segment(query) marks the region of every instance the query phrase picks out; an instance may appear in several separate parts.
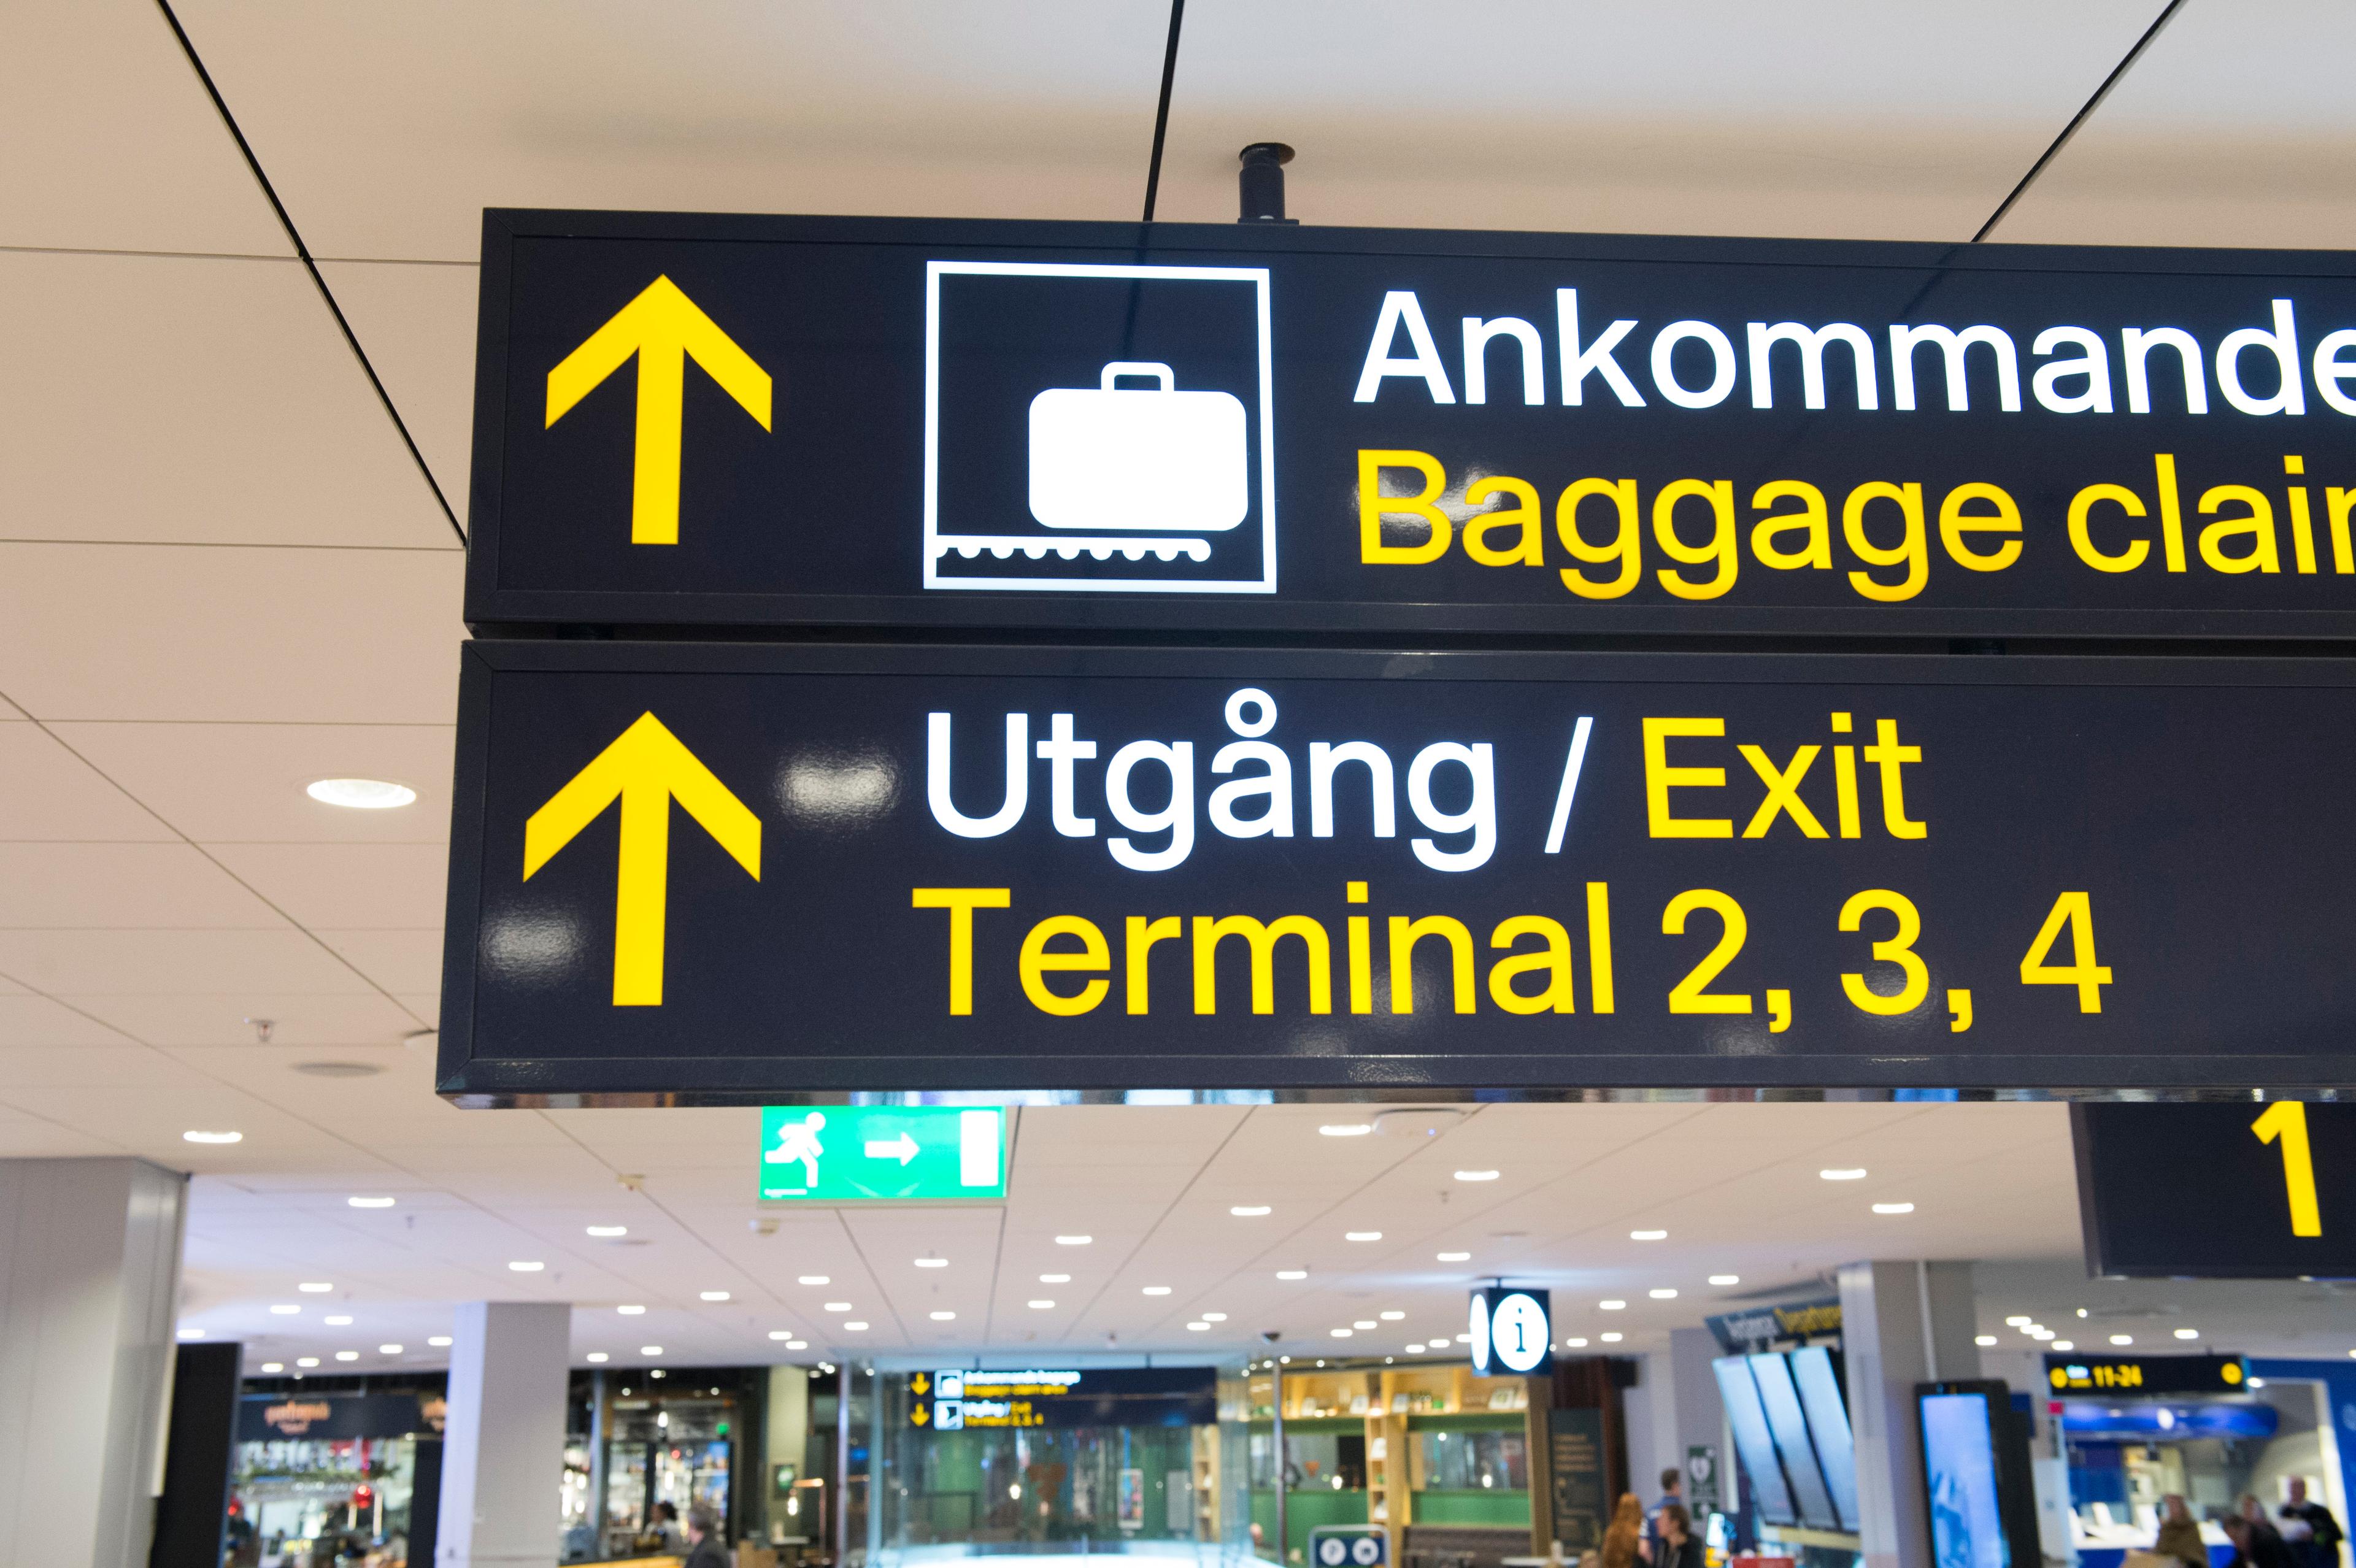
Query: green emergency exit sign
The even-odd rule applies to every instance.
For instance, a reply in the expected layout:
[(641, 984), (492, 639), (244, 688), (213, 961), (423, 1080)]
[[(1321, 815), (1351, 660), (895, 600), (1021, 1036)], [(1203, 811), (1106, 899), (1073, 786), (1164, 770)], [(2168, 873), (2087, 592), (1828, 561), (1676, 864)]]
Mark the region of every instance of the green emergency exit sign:
[(877, 1200), (920, 1201), (1003, 1199), (1007, 1189), (1003, 1110), (955, 1107), (775, 1106), (763, 1108), (759, 1183), (761, 1200), (828, 1203)]

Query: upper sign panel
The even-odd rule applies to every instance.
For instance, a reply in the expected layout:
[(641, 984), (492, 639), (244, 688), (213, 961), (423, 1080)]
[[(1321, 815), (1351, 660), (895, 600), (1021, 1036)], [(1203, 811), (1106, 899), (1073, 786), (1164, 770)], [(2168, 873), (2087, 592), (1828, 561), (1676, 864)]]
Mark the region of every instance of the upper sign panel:
[(1182, 630), (2312, 636), (2356, 635), (2356, 280), (2339, 253), (2098, 250), (1290, 229), (494, 211), (486, 217), (467, 617), (477, 624), (924, 625)]

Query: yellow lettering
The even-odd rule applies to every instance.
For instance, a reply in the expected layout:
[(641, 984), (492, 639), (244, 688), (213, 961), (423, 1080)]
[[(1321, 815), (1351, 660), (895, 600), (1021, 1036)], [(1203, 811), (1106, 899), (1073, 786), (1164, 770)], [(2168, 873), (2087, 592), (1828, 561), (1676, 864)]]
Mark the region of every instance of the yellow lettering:
[(2101, 551), (2092, 540), (2089, 527), (2090, 511), (2096, 503), (2105, 501), (2115, 503), (2131, 517), (2147, 517), (2147, 507), (2136, 493), (2117, 485), (2099, 484), (2081, 489), (2072, 499), (2068, 513), (2068, 533), (2074, 551), (2084, 563), (2103, 572), (2118, 573), (2135, 571), (2147, 559), (2150, 546), (2147, 540), (2138, 539), (2129, 541), (2127, 549), (2115, 555)]
[[(1024, 994), (1040, 1010), (1057, 1016), (1079, 1016), (1094, 1009), (1109, 991), (1108, 979), (1087, 980), (1077, 994), (1066, 997), (1046, 986), (1044, 976), (1047, 972), (1066, 971), (1095, 974), (1109, 970), (1109, 947), (1099, 927), (1084, 918), (1067, 915), (1052, 917), (1034, 925), (1026, 936), (1020, 951), (1018, 973)], [(1082, 946), (1079, 952), (1050, 952), (1046, 944), (1059, 936), (1077, 937)]]
[(1734, 834), (1731, 818), (1679, 818), (1672, 814), (1669, 791), (1674, 788), (1723, 787), (1727, 779), (1723, 768), (1671, 767), (1666, 761), (1666, 741), (1675, 737), (1722, 737), (1726, 731), (1723, 719), (1646, 717), (1642, 720), (1649, 837), (1681, 838), (1730, 838)]
[(951, 1016), (969, 1016), (973, 1009), (973, 917), (975, 910), (1011, 907), (1011, 889), (1002, 888), (916, 888), (912, 890), (912, 907), (918, 909), (943, 909), (949, 912), (948, 1009)]
[[(1445, 488), (1445, 471), (1438, 460), (1422, 452), (1361, 449), (1358, 453), (1358, 491), (1363, 562), (1373, 564), (1424, 564), (1445, 554), (1451, 539), (1451, 523), (1434, 503)], [(1383, 542), (1383, 519), (1393, 517), (1418, 516), (1429, 526), (1429, 538), (1421, 544), (1393, 547)], [(1413, 469), (1423, 475), (1424, 487), (1416, 496), (1385, 496), (1379, 492), (1383, 472), (1395, 469)]]

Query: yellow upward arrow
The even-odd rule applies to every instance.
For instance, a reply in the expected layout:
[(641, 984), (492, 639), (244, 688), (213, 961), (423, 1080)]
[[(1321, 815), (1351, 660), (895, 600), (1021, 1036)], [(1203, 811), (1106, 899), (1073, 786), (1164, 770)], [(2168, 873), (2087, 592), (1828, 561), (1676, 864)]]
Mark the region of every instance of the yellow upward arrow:
[(672, 798), (757, 880), (760, 875), (761, 823), (650, 711), (644, 714), (527, 820), (523, 876), (528, 880), (618, 797), (620, 812), (613, 1000), (615, 1006), (659, 1006), (663, 997), (669, 831)]
[(766, 431), (772, 428), (772, 379), (665, 275), (647, 288), (548, 373), (546, 422), (550, 427), (635, 354), (638, 359), (632, 532), (634, 544), (674, 544), (678, 541), (685, 358), (691, 357)]

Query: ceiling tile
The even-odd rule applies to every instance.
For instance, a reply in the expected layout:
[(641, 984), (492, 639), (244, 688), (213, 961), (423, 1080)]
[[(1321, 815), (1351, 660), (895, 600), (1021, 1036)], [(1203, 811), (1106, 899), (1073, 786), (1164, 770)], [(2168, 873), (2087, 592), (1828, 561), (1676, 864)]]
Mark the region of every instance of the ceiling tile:
[(13, 0), (0, 11), (0, 142), (13, 152), (0, 165), (0, 245), (291, 254), (291, 247), (157, 7), (142, 0)]
[(455, 550), (308, 550), (0, 543), (0, 686), (17, 705), (43, 719), (448, 725), (454, 717), (463, 558)]
[(290, 917), (305, 926), (415, 930), (438, 928), (444, 915), (447, 851), (438, 844), (223, 844), (209, 847), (209, 852)]
[(29, 723), (0, 723), (0, 840), (175, 840), (171, 829), (46, 731)]
[(60, 843), (0, 843), (0, 927), (227, 928), (275, 926), (280, 922), (268, 907), (200, 851), (184, 844)]
[[(447, 724), (66, 723), (54, 726), (58, 737), (179, 832), (199, 842), (442, 842), (446, 839), (455, 731)], [(412, 805), (389, 810), (354, 809), (322, 804), (304, 793), (310, 782), (330, 777), (360, 777), (401, 783), (419, 792)]]
[(442, 262), (327, 261), (321, 272), (445, 496), (460, 507), (468, 495), (479, 269), (476, 265)]
[(369, 979), (400, 997), (402, 1006), (431, 1020), (439, 1014), (434, 990), (440, 981), (444, 939), (440, 930), (346, 931), (324, 929), (313, 933)]
[(269, 1021), (273, 1059), (283, 1068), (307, 1057), (304, 1048), (363, 1044), (393, 1044), (423, 1026), (399, 1005), (376, 993), (289, 995), (256, 991), (230, 995), (75, 996), (72, 1004), (137, 1040), (160, 1047), (203, 1048), (251, 1047), (256, 1043), (257, 1019)]
[(273, 930), (0, 930), (0, 972), (49, 995), (78, 997), (219, 995), (231, 997), (367, 994), (374, 990), (366, 980), (305, 933), (281, 926)]
[[(16, 991), (0, 997), (0, 1045), (15, 1048), (95, 1048), (131, 1045), (124, 1034), (92, 1017), (86, 1009), (48, 997)], [(10, 1081), (5, 1072), (0, 1072), (0, 1084)]]

